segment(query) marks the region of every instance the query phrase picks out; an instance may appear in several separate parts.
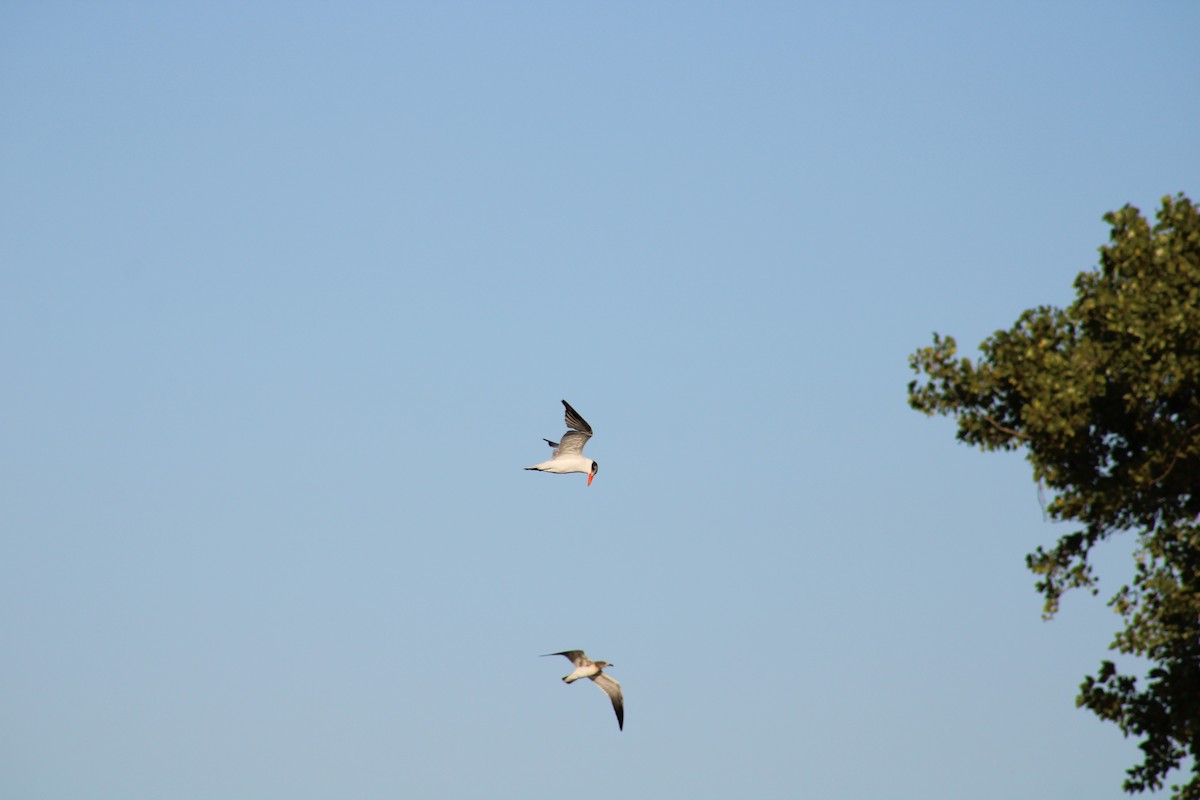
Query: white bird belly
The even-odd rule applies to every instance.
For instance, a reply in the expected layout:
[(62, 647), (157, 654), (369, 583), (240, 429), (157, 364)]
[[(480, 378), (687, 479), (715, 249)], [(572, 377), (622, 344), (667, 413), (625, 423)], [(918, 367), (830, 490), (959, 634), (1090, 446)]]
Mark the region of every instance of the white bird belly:
[(570, 455), (549, 460), (536, 465), (532, 469), (559, 474), (578, 473), (590, 474), (592, 463), (591, 459), (576, 455)]
[(582, 678), (589, 678), (600, 673), (600, 669), (594, 665), (580, 666), (563, 679), (566, 683), (571, 683)]

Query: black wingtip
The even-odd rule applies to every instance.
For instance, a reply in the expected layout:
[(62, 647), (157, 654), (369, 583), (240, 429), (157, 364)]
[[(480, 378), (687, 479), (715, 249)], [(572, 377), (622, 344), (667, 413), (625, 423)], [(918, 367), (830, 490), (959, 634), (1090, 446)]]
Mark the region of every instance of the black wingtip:
[(590, 434), (593, 433), (592, 428), (574, 408), (564, 399), (561, 401), (565, 409), (565, 421), (568, 428), (572, 430), (576, 430)]

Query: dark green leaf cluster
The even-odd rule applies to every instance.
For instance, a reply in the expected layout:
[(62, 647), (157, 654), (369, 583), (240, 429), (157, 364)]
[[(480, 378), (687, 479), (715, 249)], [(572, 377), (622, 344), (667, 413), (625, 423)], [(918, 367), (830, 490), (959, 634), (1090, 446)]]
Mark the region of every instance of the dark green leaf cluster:
[(1109, 243), (1100, 248), (1100, 267), (1077, 276), (1075, 301), (1065, 309), (1042, 307), (1025, 311), (1010, 330), (996, 332), (981, 345), (979, 361), (958, 357), (954, 338), (935, 335), (932, 343), (909, 358), (920, 379), (909, 384), (909, 405), (923, 413), (950, 415), (958, 421), (958, 439), (986, 450), (1024, 448), (1038, 484), (1050, 489), (1049, 517), (1075, 526), (1048, 551), (1040, 547), (1026, 558), (1050, 616), (1057, 610), (1061, 594), (1074, 587), (1098, 588), (1088, 557), (1096, 543), (1126, 530), (1138, 536), (1135, 578), (1109, 601), (1126, 624), (1111, 647), (1147, 659), (1152, 666), (1144, 680), (1121, 674), (1109, 660), (1082, 684), (1078, 703), (1140, 738), (1145, 761), (1131, 769), (1124, 788), (1131, 792), (1162, 788), (1165, 775), (1192, 757), (1192, 781), (1174, 788), (1177, 799), (1200, 800), (1200, 284), (1200, 214), (1190, 199), (1165, 197), (1154, 227), (1132, 206), (1104, 216), (1112, 229)]

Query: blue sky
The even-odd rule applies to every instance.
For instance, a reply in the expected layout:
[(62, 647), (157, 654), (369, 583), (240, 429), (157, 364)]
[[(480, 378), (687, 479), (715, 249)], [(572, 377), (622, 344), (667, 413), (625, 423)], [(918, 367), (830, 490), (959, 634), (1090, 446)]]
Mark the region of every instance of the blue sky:
[[(983, 455), (954, 443), (952, 425), (906, 408), (907, 355), (941, 330), (969, 349), (1031, 305), (1069, 303), (1074, 275), (1094, 265), (1107, 211), (1131, 202), (1151, 214), (1164, 194), (1199, 191), (1200, 6), (1190, 3), (604, 3), (213, 3), (8, 3), (0, 13), (0, 349), (6, 387), (0, 433), (0, 794), (32, 800), (78, 798), (552, 797), (839, 798), (1117, 798), (1136, 746), (1073, 705), (1077, 683), (1101, 661), (1118, 621), (1099, 598), (1069, 596), (1058, 619), (1044, 623), (1023, 554), (1068, 531), (1044, 522), (1027, 467), (1017, 454)], [(593, 424), (597, 480), (523, 472), (562, 431), (561, 397)], [(627, 696), (624, 732), (594, 686), (560, 684), (569, 664), (537, 655), (571, 647), (612, 662)], [(1098, 554), (1107, 593), (1128, 576), (1128, 541)]]

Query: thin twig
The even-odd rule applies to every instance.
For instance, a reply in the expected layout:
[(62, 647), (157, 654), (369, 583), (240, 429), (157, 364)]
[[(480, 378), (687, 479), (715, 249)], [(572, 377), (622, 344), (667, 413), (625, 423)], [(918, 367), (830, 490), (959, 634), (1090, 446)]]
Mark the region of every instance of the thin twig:
[(1176, 448), (1171, 460), (1166, 470), (1160, 475), (1152, 480), (1152, 484), (1157, 484), (1168, 476), (1173, 469), (1184, 446), (1188, 441), (1193, 433), (1200, 428), (1200, 423), (1192, 426), (1185, 431), (1179, 444)]
[(1031, 436), (1022, 432), (1002, 426), (991, 417), (987, 415), (981, 415), (983, 419), (992, 425), (993, 427), (1002, 432), (1022, 439), (1028, 440), (1032, 438)]

